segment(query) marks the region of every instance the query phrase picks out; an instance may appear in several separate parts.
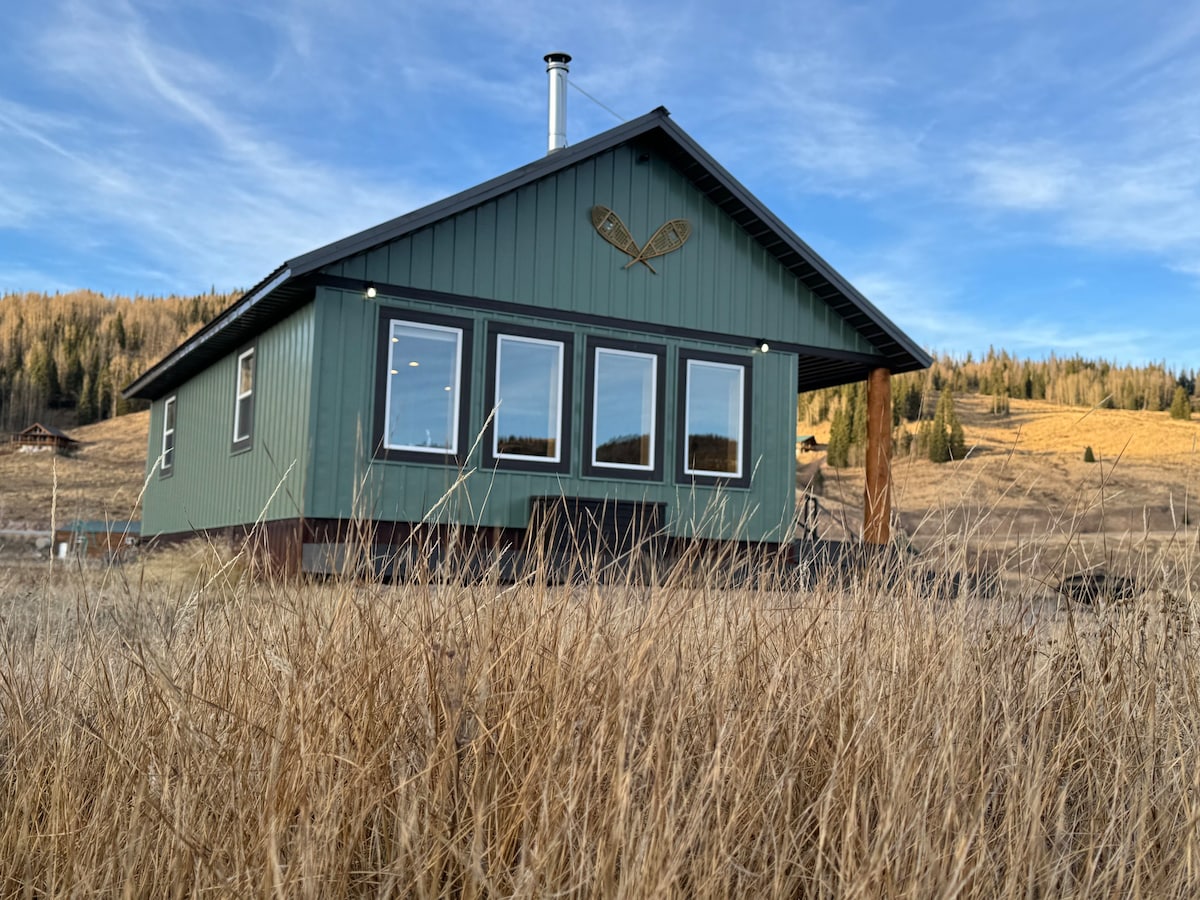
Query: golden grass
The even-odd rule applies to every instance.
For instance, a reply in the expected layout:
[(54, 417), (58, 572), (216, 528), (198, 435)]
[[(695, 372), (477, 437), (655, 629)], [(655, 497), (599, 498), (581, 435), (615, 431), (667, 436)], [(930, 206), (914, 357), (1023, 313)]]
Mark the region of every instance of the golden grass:
[[(915, 458), (898, 458), (894, 463), (895, 506), (908, 539), (924, 549), (950, 538), (968, 544), (974, 553), (1011, 555), (1031, 548), (1045, 564), (1038, 570), (1042, 578), (1059, 578), (1073, 567), (1109, 565), (1149, 546), (1168, 546), (1200, 521), (1200, 422), (1171, 420), (1168, 414), (1063, 407), (1043, 402), (1012, 400), (1010, 417), (990, 417), (987, 397), (961, 396), (955, 399), (970, 452), (965, 460), (939, 465)], [(827, 510), (823, 532), (836, 538), (856, 534), (862, 519), (863, 470), (823, 468)], [(824, 453), (802, 455), (802, 484), (823, 461)], [(1080, 556), (1068, 566), (1055, 568), (1054, 561), (1067, 552)], [(1092, 446), (1099, 462), (1083, 463), (1084, 447)]]
[(140, 412), (69, 430), (69, 434), (82, 444), (72, 456), (59, 456), (46, 452), (35, 453), (19, 452), (6, 443), (0, 443), (0, 523), (0, 528), (46, 529), (49, 525), (52, 498), (57, 500), (57, 521), (64, 522), (73, 518), (96, 519), (117, 519), (138, 518), (146, 455), (149, 412)]
[(536, 572), (525, 583), (465, 585), (429, 578), (394, 587), (371, 582), (279, 583), (249, 579), (240, 560), (202, 546), (166, 551), (135, 567), (12, 568), (0, 575), (0, 892), (15, 896), (541, 896), (1183, 897), (1200, 890), (1200, 634), (1196, 627), (1197, 550), (1178, 548), (1144, 557), (1155, 586), (1124, 605), (1043, 613), (1020, 582), (988, 605), (966, 596), (942, 602), (902, 563), (885, 578), (867, 567), (842, 587), (826, 579), (806, 591), (720, 589), (716, 576), (658, 585), (550, 585)]

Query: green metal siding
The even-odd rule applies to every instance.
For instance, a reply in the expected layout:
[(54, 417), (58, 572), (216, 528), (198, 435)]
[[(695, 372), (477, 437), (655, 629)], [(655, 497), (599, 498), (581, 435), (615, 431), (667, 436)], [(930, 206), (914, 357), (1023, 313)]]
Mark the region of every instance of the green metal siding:
[(314, 308), (311, 303), (257, 337), (253, 439), (251, 450), (231, 454), (237, 352), (230, 354), (180, 387), (177, 394), (175, 465), (173, 475), (164, 479), (152, 470), (161, 451), (162, 412), (165, 396), (152, 404), (147, 471), (149, 477), (143, 503), (143, 535), (155, 535), (300, 516), (302, 487), (309, 456), (309, 411), (311, 402)]
[[(465, 405), (473, 436), (479, 433), (487, 416), (485, 386), (487, 326), (489, 322), (536, 326), (574, 333), (572, 409), (566, 424), (571, 430), (571, 471), (567, 475), (484, 470), (478, 446), (469, 456), (465, 480), (455, 489), (460, 473), (454, 467), (372, 460), (369, 453), (377, 366), (385, 364), (375, 359), (379, 307), (357, 293), (320, 288), (316, 298), (316, 331), (319, 341), (313, 415), (313, 450), (304, 506), (308, 518), (359, 517), (401, 521), (452, 521), (480, 526), (525, 527), (530, 515), (530, 496), (557, 495), (666, 502), (671, 533), (752, 540), (787, 538), (780, 525), (790, 521), (794, 500), (794, 445), (797, 358), (789, 353), (756, 353), (744, 347), (675, 340), (638, 332), (633, 324), (628, 330), (574, 327), (537, 318), (448, 308), (443, 305), (387, 298), (387, 305), (417, 312), (455, 315), (474, 321), (470, 394)], [(664, 433), (666, 470), (662, 482), (582, 477), (584, 394), (587, 335), (667, 345), (665, 426)], [(681, 486), (675, 480), (678, 354), (683, 349), (721, 350), (747, 357), (752, 363), (752, 487), (742, 490)], [(449, 491), (449, 498), (432, 517), (430, 512)]]
[[(638, 321), (864, 353), (876, 350), (855, 330), (783, 267), (759, 244), (668, 164), (655, 158), (640, 163), (638, 147), (627, 144), (373, 250), (349, 258), (324, 270), (333, 275)], [(639, 263), (625, 270), (630, 258), (603, 240), (591, 226), (590, 209), (599, 203), (617, 212), (639, 244), (644, 244), (659, 226), (676, 217), (690, 220), (693, 234), (681, 249), (650, 261), (659, 275)]]

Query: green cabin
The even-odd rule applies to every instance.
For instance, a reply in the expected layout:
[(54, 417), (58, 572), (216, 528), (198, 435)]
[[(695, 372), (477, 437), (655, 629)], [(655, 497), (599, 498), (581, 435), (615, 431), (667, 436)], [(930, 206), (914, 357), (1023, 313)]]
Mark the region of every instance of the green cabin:
[(779, 544), (792, 539), (797, 392), (927, 367), (929, 357), (756, 199), (660, 109), (456, 195), (286, 262), (130, 385), (124, 396), (152, 401), (142, 537), (172, 539), (196, 533), (263, 534), (272, 557), (289, 568), (331, 572), (340, 566), (347, 545), (365, 533), (381, 555), (419, 530), (445, 529), (513, 543), (552, 506), (568, 512), (575, 528), (616, 529), (637, 523), (669, 537)]

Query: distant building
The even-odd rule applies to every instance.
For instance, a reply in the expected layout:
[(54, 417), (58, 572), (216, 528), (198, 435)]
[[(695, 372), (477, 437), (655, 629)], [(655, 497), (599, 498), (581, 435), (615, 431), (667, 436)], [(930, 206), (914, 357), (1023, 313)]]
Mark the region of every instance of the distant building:
[(141, 521), (119, 520), (80, 520), (71, 521), (54, 532), (54, 549), (59, 558), (75, 557), (114, 560), (134, 550), (140, 542), (141, 530)]
[(818, 445), (814, 435), (798, 435), (796, 438), (796, 449), (799, 451), (814, 451), (818, 449)]
[(79, 446), (79, 442), (60, 430), (56, 428), (38, 423), (34, 423), (23, 430), (13, 435), (10, 441), (15, 445), (22, 448), (46, 449), (61, 453), (71, 452)]

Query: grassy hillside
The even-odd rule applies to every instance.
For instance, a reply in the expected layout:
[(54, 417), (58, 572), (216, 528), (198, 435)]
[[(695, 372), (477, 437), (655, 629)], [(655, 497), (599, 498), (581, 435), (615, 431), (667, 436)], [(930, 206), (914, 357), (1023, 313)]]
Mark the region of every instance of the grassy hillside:
[[(1168, 413), (1106, 409), (1086, 410), (1037, 401), (1012, 400), (1010, 417), (990, 416), (990, 398), (969, 394), (955, 398), (969, 451), (965, 460), (943, 464), (912, 457), (898, 457), (894, 463), (895, 505), (904, 534), (918, 547), (950, 545), (1012, 565), (1023, 565), (1045, 576), (1126, 559), (1134, 546), (1195, 539), (1200, 518), (1200, 422), (1170, 419)], [(821, 471), (825, 509), (820, 526), (829, 537), (843, 537), (860, 527), (863, 489), (863, 469), (832, 469), (824, 465), (823, 452), (800, 456), (800, 483), (807, 484)], [(829, 423), (812, 428), (821, 443), (828, 440)], [(1091, 446), (1098, 462), (1083, 463), (1085, 448)]]
[(56, 506), (56, 517), (59, 522), (74, 518), (99, 519), (140, 518), (140, 494), (144, 478), (149, 412), (140, 412), (69, 430), (69, 434), (82, 444), (72, 456), (58, 456), (45, 452), (22, 452), (7, 443), (0, 443), (0, 528), (43, 530), (49, 527), (52, 505)]

